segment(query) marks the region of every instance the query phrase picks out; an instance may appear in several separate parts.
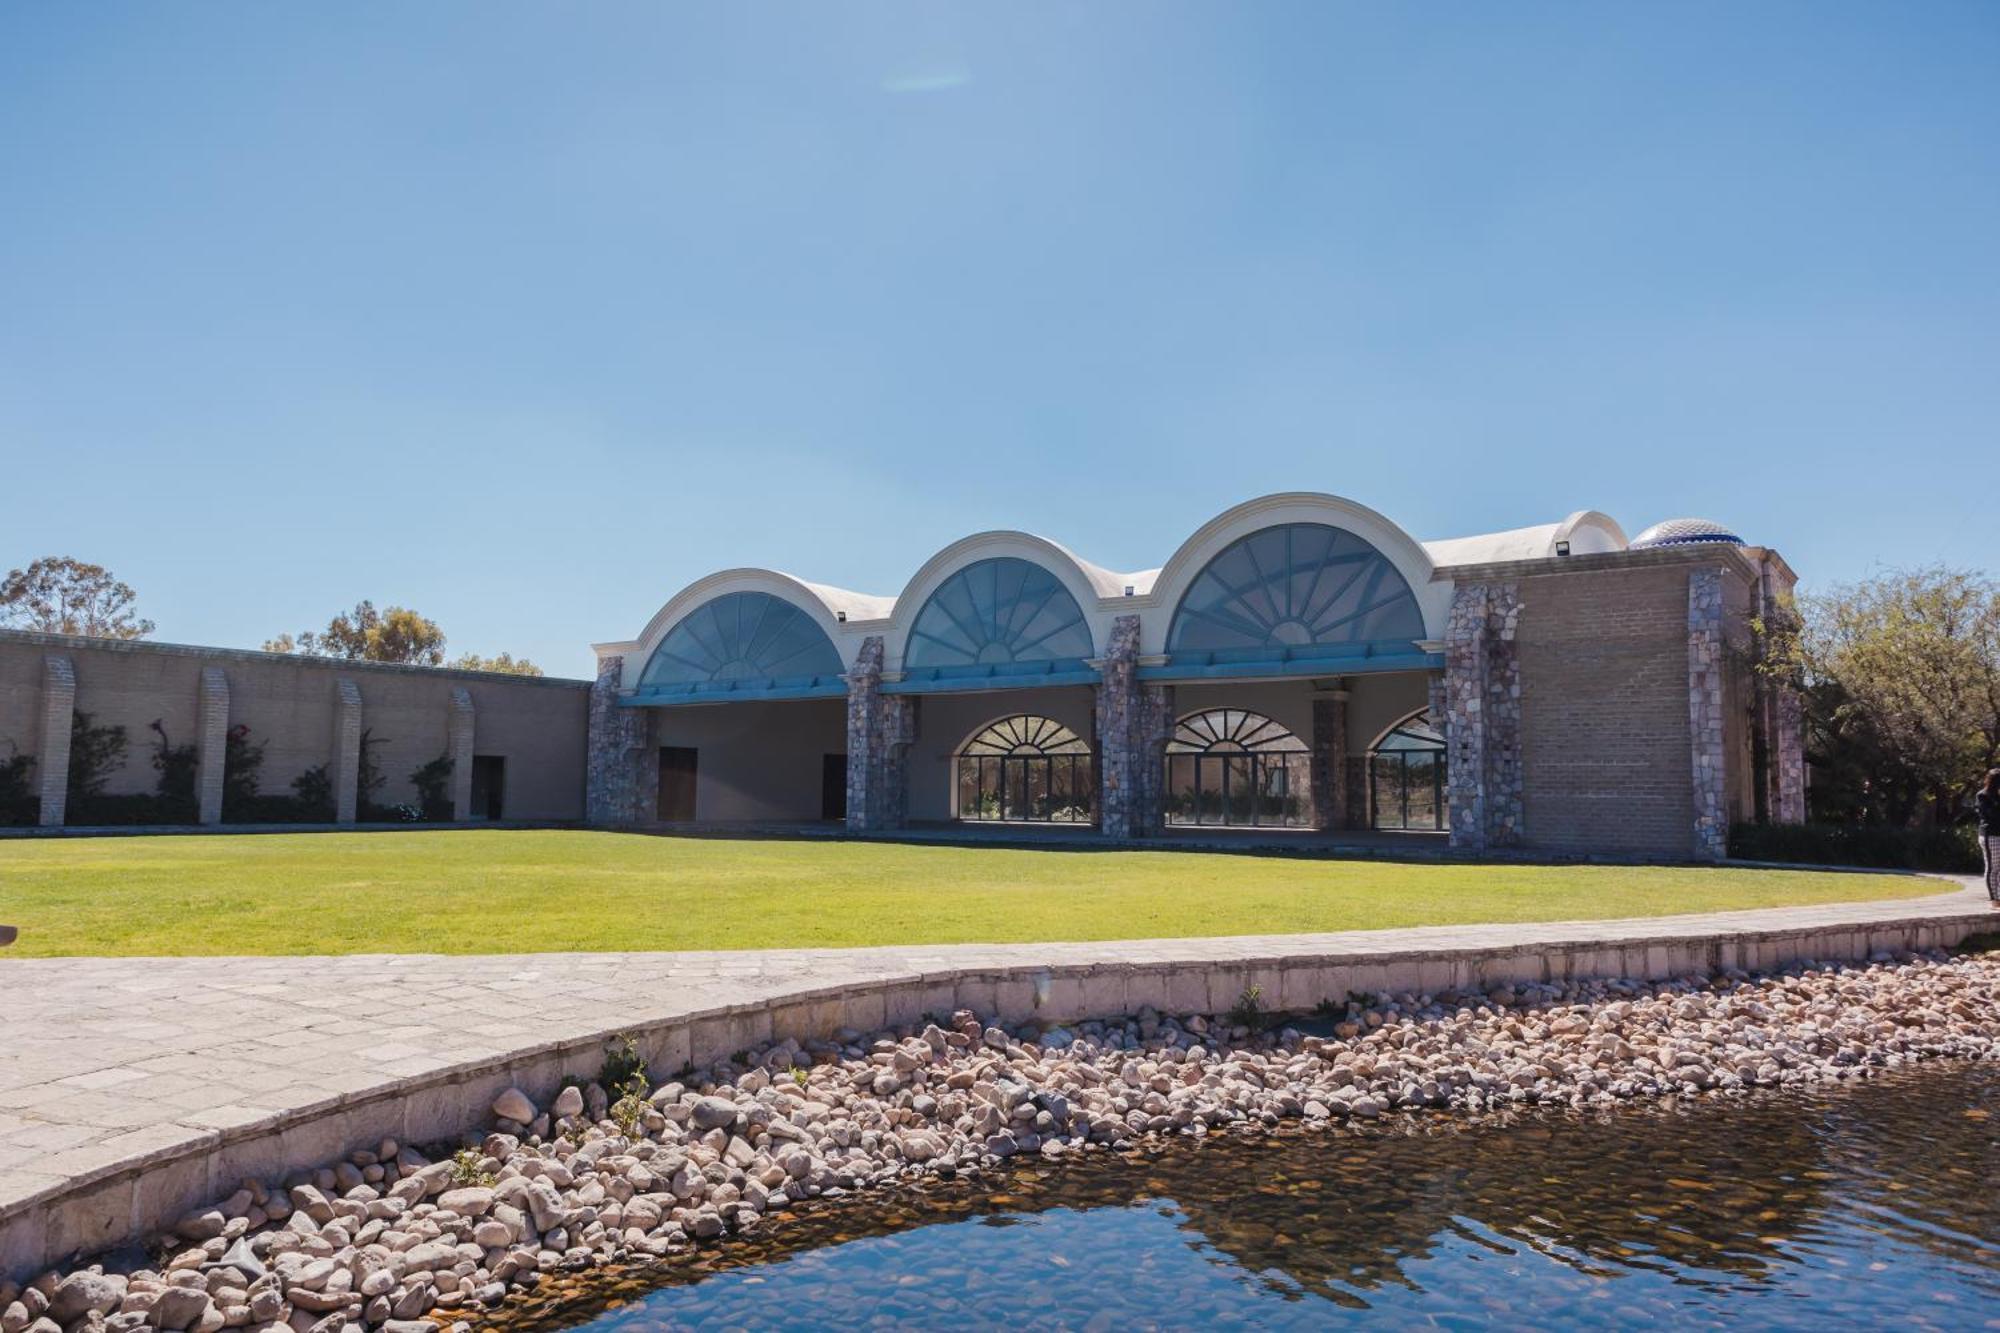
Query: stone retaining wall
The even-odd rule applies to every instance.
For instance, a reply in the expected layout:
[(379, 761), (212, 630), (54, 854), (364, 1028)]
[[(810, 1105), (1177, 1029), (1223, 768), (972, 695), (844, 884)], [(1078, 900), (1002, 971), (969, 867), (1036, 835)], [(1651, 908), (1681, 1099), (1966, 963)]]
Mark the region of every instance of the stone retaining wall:
[[(1068, 1022), (1153, 1008), (1176, 1013), (1224, 1011), (1253, 985), (1273, 1011), (1302, 1011), (1352, 992), (1413, 992), (1602, 976), (1657, 979), (1737, 968), (1764, 971), (1803, 959), (1856, 962), (1875, 954), (1951, 947), (1994, 924), (1989, 912), (1957, 909), (1951, 898), (1875, 920), (1859, 909), (1848, 920), (1768, 929), (1693, 931), (1689, 921), (1578, 923), (1549, 927), (1465, 928), (1463, 936), (1513, 932), (1508, 944), (1398, 944), (1376, 949), (1324, 948), (1325, 937), (1183, 940), (1098, 945), (996, 946), (986, 952), (1015, 958), (1041, 950), (1051, 961), (907, 971), (889, 951), (856, 951), (852, 976), (826, 984), (775, 987), (737, 1003), (628, 1019), (594, 1032), (366, 1087), (316, 1105), (218, 1130), (192, 1145), (182, 1136), (150, 1152), (131, 1153), (41, 1192), (0, 1202), (0, 1276), (26, 1277), (72, 1255), (91, 1253), (144, 1237), (253, 1176), (271, 1180), (389, 1138), (418, 1145), (448, 1140), (482, 1123), (495, 1096), (516, 1085), (540, 1102), (551, 1099), (565, 1076), (594, 1077), (610, 1036), (629, 1033), (657, 1075), (713, 1062), (777, 1037), (824, 1038), (845, 1027), (869, 1033), (966, 1007), (992, 1020)], [(1564, 931), (1568, 938), (1519, 938)]]

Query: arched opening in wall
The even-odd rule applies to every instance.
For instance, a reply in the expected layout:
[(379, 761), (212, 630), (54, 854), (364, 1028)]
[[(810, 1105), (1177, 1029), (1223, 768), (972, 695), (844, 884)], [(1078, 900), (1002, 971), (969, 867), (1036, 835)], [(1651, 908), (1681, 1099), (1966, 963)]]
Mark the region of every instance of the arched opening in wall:
[(1445, 791), (1446, 757), (1445, 741), (1426, 709), (1412, 714), (1385, 731), (1368, 751), (1368, 786), (1371, 827), (1386, 830), (1438, 831), (1446, 827), (1447, 809)]
[(1223, 708), (1189, 714), (1181, 719), (1166, 747), (1166, 821), (1171, 825), (1310, 827), (1313, 821), (1309, 747), (1290, 731), (1264, 715), (1246, 710)]
[(956, 815), (961, 821), (1090, 824), (1095, 816), (1096, 782), (1094, 759), (1088, 744), (1067, 727), (1047, 717), (1023, 714), (1000, 719), (976, 732), (959, 751), (956, 760)]

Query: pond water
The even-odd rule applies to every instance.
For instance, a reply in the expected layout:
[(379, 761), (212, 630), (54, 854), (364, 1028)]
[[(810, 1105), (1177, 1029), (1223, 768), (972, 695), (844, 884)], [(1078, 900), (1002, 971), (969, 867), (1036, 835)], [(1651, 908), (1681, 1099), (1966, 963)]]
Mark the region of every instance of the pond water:
[(1273, 1138), (1177, 1141), (1133, 1160), (1098, 1155), (815, 1205), (726, 1244), (645, 1269), (588, 1275), (566, 1290), (553, 1281), (492, 1319), (517, 1333), (571, 1327), (614, 1333), (656, 1328), (1312, 1327), (1352, 1320), (1459, 1327), (1532, 1321), (1555, 1327), (1754, 1324), (2000, 1328), (2000, 1068), (1935, 1065), (1823, 1091), (1628, 1107), (1602, 1114), (1538, 1112), (1476, 1121), (1418, 1116), (1360, 1129)]

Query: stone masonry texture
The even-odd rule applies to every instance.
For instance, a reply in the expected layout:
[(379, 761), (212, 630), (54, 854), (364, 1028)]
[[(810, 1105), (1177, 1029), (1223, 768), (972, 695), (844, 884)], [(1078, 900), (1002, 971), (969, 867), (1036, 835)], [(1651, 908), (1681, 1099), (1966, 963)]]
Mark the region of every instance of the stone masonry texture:
[(1347, 693), (1343, 689), (1315, 694), (1312, 701), (1311, 776), (1315, 828), (1322, 830), (1335, 830), (1348, 826)]
[(659, 765), (651, 745), (651, 715), (647, 709), (620, 706), (617, 700), (624, 658), (611, 655), (600, 660), (589, 703), (586, 768), (586, 816), (590, 823), (609, 826), (633, 825), (651, 820), (657, 812)]
[(50, 655), (44, 658), (41, 715), (41, 746), (38, 758), (40, 804), (39, 823), (45, 827), (61, 827), (65, 821), (72, 724), (75, 705), (76, 681), (73, 665), (68, 657)]
[(1517, 583), (1510, 582), (1464, 584), (1455, 589), (1445, 636), (1447, 778), (1453, 848), (1473, 851), (1519, 845), (1523, 840), (1523, 770), (1521, 750), (1521, 674), (1516, 642), (1522, 607)]
[(1137, 615), (1116, 617), (1100, 667), (1100, 681), (1095, 693), (1095, 722), (1099, 791), (1100, 828), (1106, 836), (1122, 838), (1147, 837), (1164, 827), (1164, 753), (1175, 720), (1172, 688), (1140, 682), (1136, 676), (1141, 622)]
[(1726, 856), (1728, 829), (1724, 710), (1726, 661), (1723, 628), (1723, 572), (1719, 569), (1692, 569), (1687, 576), (1687, 655), (1689, 724), (1693, 809), (1693, 856), (1699, 860), (1721, 860)]
[(905, 826), (907, 807), (907, 752), (917, 733), (916, 701), (908, 695), (884, 695), (881, 690), (885, 643), (880, 636), (867, 636), (847, 677), (847, 827), (854, 832), (888, 832)]

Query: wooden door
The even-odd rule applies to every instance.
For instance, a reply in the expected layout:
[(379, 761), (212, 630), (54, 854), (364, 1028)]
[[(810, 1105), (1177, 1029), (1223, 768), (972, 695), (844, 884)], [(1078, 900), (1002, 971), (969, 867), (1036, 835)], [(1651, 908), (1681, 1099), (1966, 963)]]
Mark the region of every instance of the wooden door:
[(690, 822), (696, 818), (697, 749), (685, 747), (662, 747), (659, 754), (659, 786), (657, 804), (657, 819), (669, 822)]

